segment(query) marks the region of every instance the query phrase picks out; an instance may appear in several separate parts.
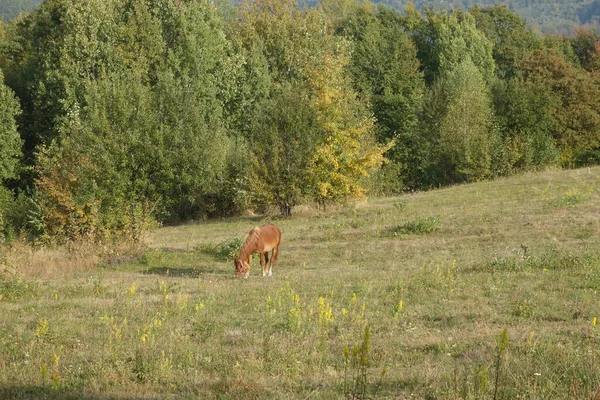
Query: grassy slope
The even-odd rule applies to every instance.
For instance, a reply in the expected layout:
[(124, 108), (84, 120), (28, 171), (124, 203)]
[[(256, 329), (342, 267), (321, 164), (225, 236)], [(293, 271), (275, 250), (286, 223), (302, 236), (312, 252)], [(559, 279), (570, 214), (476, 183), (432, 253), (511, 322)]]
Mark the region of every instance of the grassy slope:
[[(600, 168), (569, 171), (550, 171), (386, 199), (374, 199), (322, 214), (301, 209), (293, 219), (269, 219), (282, 227), (284, 243), (272, 278), (261, 278), (256, 259), (249, 280), (233, 279), (233, 265), (205, 249), (244, 234), (269, 218), (242, 218), (159, 229), (151, 238), (149, 250), (139, 259), (98, 267), (74, 268), (74, 272), (46, 273), (47, 265), (22, 269), (38, 279), (9, 280), (0, 287), (0, 397), (72, 398), (340, 398), (355, 386), (352, 377), (366, 369), (368, 398), (493, 398), (497, 388), (496, 398), (587, 398), (599, 390), (598, 327), (590, 321), (600, 314), (597, 291), (600, 287)], [(370, 329), (366, 365), (352, 361), (353, 350), (359, 351), (366, 327)], [(508, 334), (508, 346), (501, 352), (498, 337), (505, 328)]]

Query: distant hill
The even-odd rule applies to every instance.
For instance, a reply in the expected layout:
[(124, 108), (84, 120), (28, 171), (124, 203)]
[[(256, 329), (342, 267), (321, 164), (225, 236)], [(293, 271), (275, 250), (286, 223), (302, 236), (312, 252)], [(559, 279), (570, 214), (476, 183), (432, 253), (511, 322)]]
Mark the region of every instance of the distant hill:
[[(466, 9), (477, 4), (481, 5), (500, 4), (506, 5), (514, 12), (519, 14), (533, 27), (544, 33), (563, 34), (569, 34), (582, 27), (600, 30), (600, 0), (450, 0), (446, 1), (442, 0), (429, 1), (419, 0), (413, 0), (414, 5), (420, 9), (425, 6), (432, 5), (439, 9), (460, 8)], [(382, 2), (403, 10), (408, 0), (382, 0)]]
[[(559, 34), (571, 34), (580, 27), (584, 27), (600, 31), (600, 0), (411, 0), (419, 10), (426, 6), (431, 6), (437, 9), (453, 9), (457, 8), (466, 9), (477, 4), (484, 6), (492, 4), (505, 4), (513, 11), (521, 15), (531, 26), (544, 33)], [(4, 22), (14, 18), (22, 12), (28, 12), (36, 8), (43, 0), (0, 0), (0, 16)], [(372, 0), (373, 2), (385, 4), (402, 11), (409, 0)], [(300, 4), (316, 5), (318, 0), (298, 0)]]
[(0, 19), (5, 22), (9, 21), (17, 17), (20, 13), (25, 12), (29, 12), (37, 8), (42, 1), (43, 0), (0, 0)]
[[(449, 9), (467, 9), (474, 5), (507, 5), (511, 11), (516, 12), (527, 21), (530, 26), (543, 33), (550, 34), (571, 34), (581, 27), (600, 30), (600, 0), (369, 0), (375, 3), (385, 4), (400, 11), (404, 10), (407, 3), (412, 2), (416, 8), (421, 10), (425, 7), (431, 7), (438, 10)], [(298, 0), (301, 4), (316, 5), (318, 0)]]
[[(528, 22), (530, 26), (544, 33), (557, 34), (569, 34), (581, 27), (600, 30), (600, 0), (412, 0), (418, 10), (428, 5), (436, 9), (467, 9), (474, 5), (492, 5), (496, 4), (507, 5), (514, 12), (518, 13)], [(410, 0), (372, 0), (402, 10)]]

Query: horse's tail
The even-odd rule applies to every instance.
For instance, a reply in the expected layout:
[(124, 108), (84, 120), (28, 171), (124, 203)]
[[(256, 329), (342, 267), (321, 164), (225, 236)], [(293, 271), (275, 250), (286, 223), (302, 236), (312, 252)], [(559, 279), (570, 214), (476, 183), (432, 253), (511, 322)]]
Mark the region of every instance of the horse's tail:
[(277, 234), (277, 246), (278, 244), (278, 247), (281, 242), (281, 238), (282, 236), (281, 231), (277, 226), (273, 225)]

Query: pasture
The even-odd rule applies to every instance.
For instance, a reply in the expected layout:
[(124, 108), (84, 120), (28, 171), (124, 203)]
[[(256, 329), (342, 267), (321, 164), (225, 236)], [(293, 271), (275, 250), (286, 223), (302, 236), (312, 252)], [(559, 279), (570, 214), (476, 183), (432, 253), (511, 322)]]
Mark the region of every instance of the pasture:
[[(105, 254), (101, 262), (81, 249), (71, 249), (66, 256), (56, 250), (15, 247), (4, 253), (5, 276), (0, 279), (0, 398), (71, 399), (322, 399), (351, 398), (404, 399), (585, 399), (600, 395), (600, 326), (595, 323), (600, 314), (600, 168), (563, 171), (553, 170), (391, 198), (372, 199), (322, 212), (306, 207), (296, 209), (294, 218), (255, 216), (160, 228), (149, 237), (145, 248), (132, 255)], [(263, 277), (256, 257), (248, 279), (236, 279), (230, 255), (251, 228), (269, 222), (280, 226), (282, 233), (280, 252), (271, 277)]]

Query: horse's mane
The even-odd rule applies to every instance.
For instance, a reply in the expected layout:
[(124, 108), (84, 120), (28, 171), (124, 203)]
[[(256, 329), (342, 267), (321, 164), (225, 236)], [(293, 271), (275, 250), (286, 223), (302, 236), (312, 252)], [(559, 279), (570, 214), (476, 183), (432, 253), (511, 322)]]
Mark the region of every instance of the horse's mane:
[(258, 243), (261, 230), (259, 227), (255, 227), (250, 231), (246, 237), (244, 242), (240, 248), (239, 257), (242, 260), (247, 260), (248, 256), (252, 254), (252, 253), (256, 247), (257, 243)]

